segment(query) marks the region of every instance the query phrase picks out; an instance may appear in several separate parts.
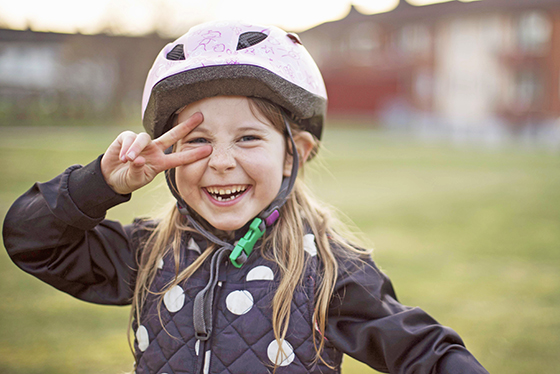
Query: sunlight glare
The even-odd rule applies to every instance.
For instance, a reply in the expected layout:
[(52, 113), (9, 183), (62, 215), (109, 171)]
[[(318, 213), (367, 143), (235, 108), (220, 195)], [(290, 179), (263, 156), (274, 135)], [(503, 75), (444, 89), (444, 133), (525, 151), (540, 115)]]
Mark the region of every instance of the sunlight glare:
[[(119, 34), (140, 35), (156, 31), (169, 36), (182, 34), (192, 25), (212, 19), (234, 19), (256, 23), (277, 25), (289, 31), (302, 31), (322, 23), (341, 19), (347, 15), (353, 2), (358, 11), (367, 15), (390, 11), (399, 5), (399, 0), (287, 0), (270, 2), (259, 0), (208, 0), (204, 1), (186, 0), (98, 0), (94, 1), (58, 0), (20, 0), (0, 0), (0, 26), (16, 29), (25, 29), (29, 27), (36, 31), (48, 31), (68, 33), (78, 32), (89, 34), (107, 31)], [(418, 6), (440, 3), (454, 0), (400, 0)], [(457, 0), (465, 3), (478, 0)]]
[(435, 4), (453, 1), (455, 0), (405, 0), (410, 4), (416, 6), (422, 6)]
[(94, 30), (98, 28), (98, 22), (102, 17), (110, 0), (84, 1), (63, 0), (47, 1), (28, 0), (23, 2), (4, 1), (0, 2), (0, 19), (6, 26), (21, 29), (29, 27), (38, 31), (72, 32)]
[(229, 0), (218, 0), (214, 10), (214, 19), (237, 19), (249, 22), (253, 22), (265, 24), (274, 24), (292, 31), (297, 31), (305, 29), (321, 23), (342, 18), (347, 14), (350, 8), (349, 1), (331, 0), (310, 0), (306, 1), (296, 0), (289, 0), (270, 2), (264, 2), (261, 0), (239, 0), (234, 2)]
[(353, 0), (352, 2), (357, 9), (362, 13), (367, 15), (372, 14), (388, 12), (396, 8), (399, 4), (399, 0)]

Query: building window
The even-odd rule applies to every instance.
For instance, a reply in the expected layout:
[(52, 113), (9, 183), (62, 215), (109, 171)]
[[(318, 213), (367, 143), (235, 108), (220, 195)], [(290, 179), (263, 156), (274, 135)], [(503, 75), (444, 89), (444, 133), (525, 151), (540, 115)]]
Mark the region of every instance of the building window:
[(422, 68), (417, 71), (414, 78), (413, 91), (415, 96), (417, 100), (423, 104), (429, 104), (432, 98), (433, 94), (433, 75), (430, 69)]
[(348, 35), (348, 43), (349, 51), (354, 62), (359, 65), (371, 65), (374, 60), (374, 53), (379, 50), (381, 46), (381, 31), (378, 25), (368, 22), (362, 22), (352, 27)]
[(543, 94), (543, 83), (537, 71), (530, 69), (523, 69), (515, 73), (514, 104), (518, 110), (531, 110), (536, 104), (542, 100)]
[(350, 33), (349, 40), (352, 51), (365, 52), (370, 52), (380, 48), (380, 31), (378, 26), (372, 23), (366, 22), (362, 22), (353, 27)]
[(543, 11), (532, 11), (521, 14), (517, 23), (517, 42), (519, 49), (526, 52), (539, 53), (545, 52), (548, 50), (550, 43), (552, 31), (552, 25), (548, 16)]
[(0, 48), (0, 85), (6, 85), (18, 87), (35, 88), (50, 88), (55, 82), (59, 61), (59, 46), (39, 43), (21, 45), (15, 44), (10, 45), (6, 44)]
[(427, 54), (430, 50), (430, 34), (429, 29), (426, 25), (420, 24), (411, 24), (403, 27), (396, 32), (393, 39), (393, 43), (398, 51), (405, 54)]

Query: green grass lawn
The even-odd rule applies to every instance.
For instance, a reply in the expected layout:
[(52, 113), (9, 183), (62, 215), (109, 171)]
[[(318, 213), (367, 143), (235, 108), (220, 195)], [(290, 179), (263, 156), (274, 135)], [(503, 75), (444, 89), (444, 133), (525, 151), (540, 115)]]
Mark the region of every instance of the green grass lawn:
[[(343, 130), (328, 129), (325, 138), (326, 149), (304, 176), (318, 196), (344, 213), (364, 235), (367, 244), (374, 247), (374, 259), (391, 278), (402, 303), (423, 308), (439, 321), (459, 332), (467, 346), (491, 373), (556, 373), (560, 364), (560, 230), (560, 154), (512, 145), (492, 150), (474, 146), (452, 147), (443, 143), (428, 143), (371, 130)], [(15, 267), (4, 252), (0, 251), (0, 373), (121, 373), (131, 370), (132, 359), (126, 337), (129, 308), (98, 306), (78, 301), (43, 284)], [(12, 201), (35, 182), (48, 180), (72, 164), (89, 162), (102, 153), (121, 128), (33, 128), (17, 129), (2, 127), (0, 131), (0, 213), (3, 218)], [(134, 194), (132, 201), (111, 210), (109, 218), (130, 222), (133, 217), (150, 215), (171, 199), (160, 177), (154, 184)], [(345, 374), (375, 372), (345, 357)]]

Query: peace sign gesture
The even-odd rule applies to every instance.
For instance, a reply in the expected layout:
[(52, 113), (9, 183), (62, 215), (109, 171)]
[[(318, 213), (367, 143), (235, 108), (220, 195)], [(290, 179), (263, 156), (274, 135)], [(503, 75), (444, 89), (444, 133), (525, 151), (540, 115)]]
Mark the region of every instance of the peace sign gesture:
[(101, 161), (101, 170), (107, 184), (116, 192), (120, 194), (128, 194), (148, 184), (161, 172), (178, 166), (195, 162), (208, 156), (212, 153), (212, 146), (206, 146), (169, 154), (164, 154), (165, 150), (176, 143), (203, 122), (203, 114), (198, 112), (194, 114), (184, 122), (176, 126), (153, 141), (147, 133), (141, 133), (137, 134), (131, 131), (126, 131), (120, 134), (108, 148)]

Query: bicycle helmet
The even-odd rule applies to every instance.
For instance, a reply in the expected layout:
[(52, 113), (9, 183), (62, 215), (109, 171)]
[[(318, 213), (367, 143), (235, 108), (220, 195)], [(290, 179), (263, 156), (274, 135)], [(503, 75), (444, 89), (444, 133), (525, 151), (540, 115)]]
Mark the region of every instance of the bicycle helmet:
[[(148, 75), (144, 89), (142, 105), (143, 127), (152, 138), (157, 138), (172, 127), (174, 117), (178, 111), (187, 105), (202, 99), (219, 95), (255, 97), (267, 99), (283, 108), (287, 135), (295, 150), (295, 146), (286, 116), (294, 117), (302, 128), (320, 139), (326, 111), (327, 97), (325, 86), (319, 69), (297, 36), (273, 26), (264, 26), (234, 21), (215, 21), (201, 24), (190, 29), (187, 33), (165, 46), (156, 59)], [(297, 175), (298, 163), (298, 152), (294, 152), (292, 175), (284, 179), (277, 196), (268, 208), (258, 215), (259, 225), (260, 235), (279, 218), (279, 208), (283, 205), (291, 191)], [(190, 216), (188, 206), (177, 192), (174, 168), (166, 172), (166, 178), (181, 213), (185, 215), (196, 229), (215, 243), (225, 244), (204, 229)]]
[(154, 139), (169, 129), (169, 120), (178, 109), (204, 98), (220, 95), (251, 96), (265, 98), (282, 107), (298, 119), (303, 128), (320, 139), (326, 110), (327, 95), (323, 79), (317, 66), (297, 36), (273, 26), (265, 26), (229, 21), (216, 21), (201, 24), (190, 29), (187, 33), (165, 46), (156, 59), (148, 75), (144, 90), (142, 104), (143, 126)]

